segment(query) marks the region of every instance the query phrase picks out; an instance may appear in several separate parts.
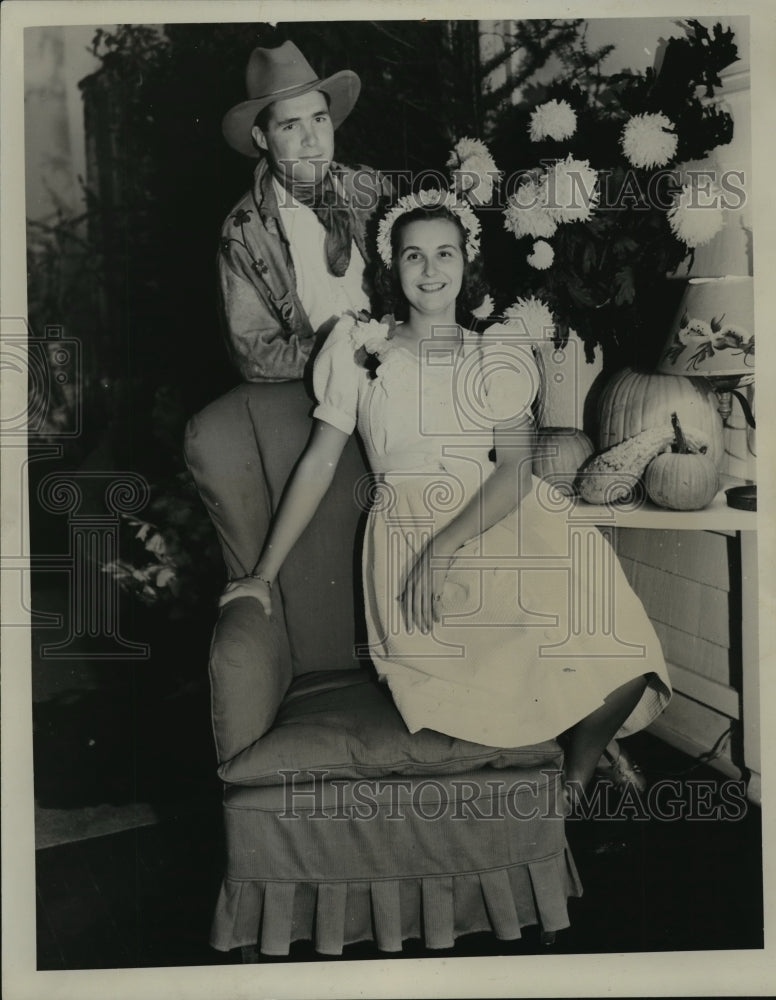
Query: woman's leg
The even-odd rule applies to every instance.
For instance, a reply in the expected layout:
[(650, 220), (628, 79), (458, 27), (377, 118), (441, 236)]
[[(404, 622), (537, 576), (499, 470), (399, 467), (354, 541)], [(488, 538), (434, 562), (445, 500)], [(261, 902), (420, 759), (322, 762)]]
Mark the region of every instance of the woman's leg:
[(641, 676), (627, 682), (612, 692), (605, 698), (602, 706), (581, 720), (566, 733), (565, 770), (566, 784), (572, 799), (586, 788), (592, 778), (603, 751), (638, 703), (647, 685), (647, 676)]

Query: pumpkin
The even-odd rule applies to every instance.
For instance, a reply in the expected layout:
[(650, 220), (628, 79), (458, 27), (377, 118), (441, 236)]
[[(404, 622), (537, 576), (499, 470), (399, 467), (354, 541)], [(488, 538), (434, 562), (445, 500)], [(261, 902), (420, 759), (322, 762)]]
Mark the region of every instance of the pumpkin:
[(675, 438), (672, 450), (658, 455), (649, 463), (644, 474), (644, 485), (650, 499), (659, 506), (677, 510), (696, 510), (707, 506), (719, 490), (719, 476), (716, 464), (708, 455), (691, 449), (686, 440), (676, 413), (671, 415)]
[(607, 384), (600, 397), (598, 411), (599, 450), (603, 451), (654, 426), (668, 423), (673, 412), (688, 427), (694, 427), (708, 442), (708, 455), (719, 470), (725, 454), (722, 419), (719, 414), (717, 396), (707, 381), (701, 377), (645, 374), (626, 368), (615, 375)]
[(594, 452), (594, 446), (589, 437), (579, 428), (553, 426), (538, 429), (532, 468), (533, 474), (552, 483), (564, 495), (572, 495), (574, 491), (574, 480), (579, 469)]
[[(632, 437), (596, 455), (580, 469), (575, 486), (582, 499), (593, 504), (607, 504), (631, 499), (650, 462), (676, 440), (676, 428), (667, 422)], [(692, 441), (692, 450), (705, 452), (708, 446), (704, 436), (693, 429), (688, 428), (684, 437)]]

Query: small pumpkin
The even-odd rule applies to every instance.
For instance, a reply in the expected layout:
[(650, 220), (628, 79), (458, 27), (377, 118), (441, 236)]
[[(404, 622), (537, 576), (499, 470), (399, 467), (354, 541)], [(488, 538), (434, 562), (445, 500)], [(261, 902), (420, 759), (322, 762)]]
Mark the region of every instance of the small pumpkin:
[(644, 476), (644, 485), (650, 499), (659, 506), (675, 510), (696, 510), (707, 507), (719, 490), (719, 477), (716, 464), (708, 454), (692, 450), (686, 440), (676, 413), (672, 413), (671, 423), (674, 429), (675, 439), (671, 450), (658, 455), (647, 466)]
[(574, 483), (578, 470), (594, 454), (594, 446), (590, 439), (582, 430), (572, 427), (555, 427), (551, 426), (538, 429), (532, 468), (534, 475), (550, 482), (562, 495), (571, 495), (575, 492)]

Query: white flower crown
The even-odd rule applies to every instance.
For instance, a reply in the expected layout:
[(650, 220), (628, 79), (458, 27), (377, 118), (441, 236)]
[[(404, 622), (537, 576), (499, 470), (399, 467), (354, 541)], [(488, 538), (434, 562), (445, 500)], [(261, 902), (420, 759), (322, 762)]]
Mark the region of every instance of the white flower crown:
[(453, 192), (436, 189), (424, 189), (414, 193), (401, 197), (380, 222), (378, 227), (377, 250), (386, 267), (390, 267), (392, 258), (391, 243), (391, 235), (394, 224), (400, 216), (418, 208), (429, 208), (444, 207), (458, 217), (466, 232), (465, 252), (468, 260), (473, 260), (479, 252), (480, 247), (479, 243), (480, 223), (469, 205), (458, 199)]

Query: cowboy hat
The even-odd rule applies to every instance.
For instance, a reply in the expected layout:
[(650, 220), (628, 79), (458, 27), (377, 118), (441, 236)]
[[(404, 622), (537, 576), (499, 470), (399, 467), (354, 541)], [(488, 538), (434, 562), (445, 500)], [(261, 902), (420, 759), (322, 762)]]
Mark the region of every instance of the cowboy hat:
[(265, 107), (277, 101), (297, 97), (314, 90), (323, 91), (330, 99), (330, 114), (334, 128), (338, 127), (351, 111), (357, 101), (361, 86), (359, 77), (351, 70), (343, 70), (321, 80), (294, 43), (287, 41), (277, 48), (255, 48), (251, 54), (246, 71), (246, 88), (249, 99), (231, 108), (224, 117), (222, 127), (224, 137), (233, 148), (247, 156), (258, 157), (262, 154), (253, 141), (251, 131), (257, 114)]

